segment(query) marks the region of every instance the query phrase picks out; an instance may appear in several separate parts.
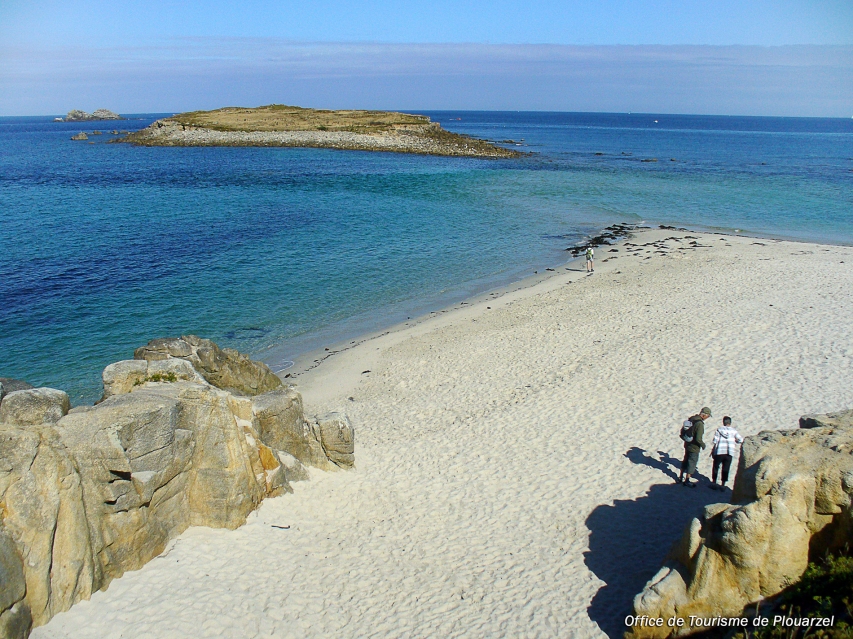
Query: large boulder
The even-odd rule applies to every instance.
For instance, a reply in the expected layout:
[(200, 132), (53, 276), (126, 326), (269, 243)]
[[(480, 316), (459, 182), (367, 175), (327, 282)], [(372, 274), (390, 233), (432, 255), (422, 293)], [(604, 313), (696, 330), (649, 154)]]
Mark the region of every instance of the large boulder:
[(327, 469), (352, 465), (352, 429), (341, 414), (306, 422), (299, 392), (279, 386), (251, 397), (215, 387), (208, 378), (224, 383), (242, 375), (243, 391), (271, 386), (263, 367), (240, 355), (219, 349), (210, 341), (191, 338), (159, 342), (140, 359), (115, 363), (104, 370), (104, 399), (96, 405), (70, 409), (66, 393), (46, 388), (14, 390), (0, 401), (0, 639), (17, 638), (95, 592), (126, 571), (137, 569), (161, 552), (168, 542), (190, 525), (237, 528), (264, 498), (292, 491), (289, 482), (309, 478), (304, 463)]
[(197, 372), (190, 362), (182, 359), (168, 359), (164, 360), (123, 360), (110, 365), (105, 368), (102, 374), (104, 390), (102, 401), (112, 396), (131, 392), (135, 388), (147, 383), (156, 383), (182, 381), (205, 382), (204, 378)]
[(87, 511), (91, 513), (93, 546), (100, 568), (107, 579), (138, 568), (162, 551), (168, 541), (190, 525), (237, 528), (264, 498), (290, 490), (283, 467), (273, 451), (262, 444), (250, 421), (241, 419), (237, 413), (251, 413), (249, 400), (235, 397), (204, 382), (186, 380), (167, 383), (149, 382), (136, 386), (130, 393), (112, 395), (93, 409), (70, 414), (58, 424), (64, 442), (77, 462), (84, 480)]
[(244, 523), (247, 515), (256, 508), (265, 495), (265, 486), (259, 482), (252, 466), (252, 457), (258, 456), (257, 447), (251, 445), (231, 409), (230, 394), (207, 385), (178, 382), (136, 391), (132, 395), (154, 395), (179, 401), (181, 406), (178, 426), (191, 432), (195, 443), (191, 473), (186, 495), (191, 525), (235, 528)]
[(258, 424), (257, 429), (262, 442), (274, 449), (287, 452), (302, 463), (326, 470), (333, 468), (323, 449), (320, 432), (316, 424), (305, 421), (301, 396), (292, 386), (268, 392), (252, 398), (252, 412)]
[(69, 414), (57, 425), (62, 441), (74, 458), (81, 474), (94, 554), (98, 563), (98, 581), (119, 576), (127, 570), (137, 569), (162, 551), (168, 541), (189, 525), (187, 490), (195, 443), (192, 432), (179, 427), (180, 406), (177, 400), (144, 392), (113, 396), (91, 410)]
[(0, 377), (0, 403), (5, 395), (18, 390), (25, 390), (34, 388), (32, 385), (24, 381), (11, 378)]
[(135, 349), (134, 359), (151, 361), (175, 358), (188, 360), (203, 378), (215, 387), (242, 395), (253, 396), (267, 392), (282, 386), (282, 382), (265, 364), (251, 360), (248, 356), (228, 348), (222, 349), (210, 340), (190, 335), (179, 338), (164, 338), (152, 340), (145, 346)]
[(70, 403), (68, 395), (63, 391), (47, 388), (35, 388), (31, 389), (14, 391), (5, 396), (0, 404), (0, 423), (19, 426), (36, 425), (47, 423), (55, 423), (69, 411)]
[(11, 537), (0, 529), (0, 636), (4, 639), (23, 639), (28, 636), (32, 623), (32, 619), (29, 607), (24, 599), (26, 592), (26, 584), (23, 568), (23, 562)]
[[(706, 507), (702, 517), (693, 520), (671, 552), (666, 563), (634, 600), (634, 615), (655, 618), (737, 616), (750, 604), (776, 594), (801, 577), (811, 557), (843, 547), (853, 531), (851, 500), (853, 491), (853, 414), (853, 410), (834, 414), (802, 417), (801, 423), (807, 427), (788, 431), (766, 431), (745, 439), (742, 449), (731, 504), (713, 504)], [(626, 637), (661, 637), (686, 635), (701, 630), (686, 623), (682, 628), (635, 626)]]
[[(80, 480), (74, 462), (60, 441), (56, 429), (49, 425), (19, 427), (0, 423), (0, 505), (2, 509), (2, 528), (15, 543), (23, 561), (23, 572), (26, 585), (26, 605), (36, 625), (44, 623), (56, 613), (66, 610), (74, 603), (92, 595), (95, 574)], [(0, 614), (6, 614), (0, 606)]]
[(352, 468), (354, 464), (354, 435), (352, 426), (344, 414), (337, 413), (331, 413), (317, 418), (316, 422), (319, 431), (324, 452), (331, 461), (343, 468)]
[(25, 390), (34, 388), (35, 387), (25, 381), (6, 377), (0, 377), (0, 383), (5, 389), (6, 394), (19, 390)]

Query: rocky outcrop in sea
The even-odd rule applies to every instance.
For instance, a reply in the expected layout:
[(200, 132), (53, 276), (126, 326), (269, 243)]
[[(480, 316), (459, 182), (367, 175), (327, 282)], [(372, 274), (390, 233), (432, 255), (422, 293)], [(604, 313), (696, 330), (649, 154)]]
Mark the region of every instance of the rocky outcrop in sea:
[(71, 408), (66, 392), (48, 388), (34, 388), (3, 378), (0, 406), (0, 639), (18, 639), (108, 584), (128, 570), (136, 570), (163, 551), (167, 543), (191, 525), (237, 528), (264, 498), (291, 492), (290, 482), (308, 479), (307, 465), (330, 471), (354, 466), (354, 433), (345, 415), (333, 414), (305, 419), (301, 396), (294, 388), (284, 386), (268, 367), (232, 350), (194, 336), (153, 341), (136, 351), (137, 359), (115, 362), (103, 371), (104, 397), (97, 405)]
[(642, 619), (685, 619), (683, 626), (637, 624), (625, 636), (638, 639), (683, 636), (705, 629), (689, 625), (689, 617), (740, 617), (746, 607), (780, 593), (784, 588), (800, 579), (810, 560), (827, 552), (846, 549), (853, 530), (853, 410), (801, 417), (799, 430), (765, 431), (744, 440), (731, 502), (707, 505), (701, 517), (693, 519), (661, 569), (634, 599), (634, 615)]
[(125, 142), (142, 146), (258, 146), (324, 148), (344, 150), (377, 151), (431, 155), (488, 158), (494, 159), (520, 157), (522, 153), (495, 145), (487, 141), (449, 132), (443, 129), (436, 123), (403, 126), (380, 132), (366, 133), (348, 131), (304, 130), (282, 131), (252, 131), (220, 130), (184, 124), (171, 117), (156, 121), (147, 127), (115, 142)]
[(56, 119), (55, 121), (75, 122), (82, 121), (118, 120), (123, 120), (125, 119), (118, 114), (107, 109), (98, 109), (91, 113), (80, 110), (70, 110), (64, 119)]

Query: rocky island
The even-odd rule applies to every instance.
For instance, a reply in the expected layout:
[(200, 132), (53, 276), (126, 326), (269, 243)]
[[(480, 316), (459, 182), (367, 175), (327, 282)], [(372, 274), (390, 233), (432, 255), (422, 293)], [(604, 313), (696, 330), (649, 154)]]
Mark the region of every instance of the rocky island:
[(353, 110), (320, 110), (281, 105), (270, 105), (254, 108), (231, 107), (210, 111), (189, 112), (158, 120), (146, 128), (118, 141), (147, 146), (256, 146), (307, 147), (489, 158), (511, 158), (521, 156), (519, 152), (498, 146), (486, 141), (447, 131), (426, 116), (393, 112)]
[(123, 120), (125, 119), (118, 114), (107, 109), (97, 109), (91, 114), (84, 111), (75, 109), (68, 112), (65, 118), (56, 118), (56, 121), (74, 122), (89, 121), (114, 120)]

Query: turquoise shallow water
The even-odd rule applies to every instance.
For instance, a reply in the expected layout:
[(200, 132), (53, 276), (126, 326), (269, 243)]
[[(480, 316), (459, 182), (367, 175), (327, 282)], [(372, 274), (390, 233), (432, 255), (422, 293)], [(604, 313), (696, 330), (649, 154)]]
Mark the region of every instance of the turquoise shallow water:
[[(195, 333), (269, 360), (275, 367), (309, 348), (383, 326), (523, 276), (567, 258), (564, 249), (612, 222), (661, 223), (853, 245), (853, 120), (606, 114), (427, 112), (446, 128), (495, 140), (513, 140), (533, 155), (509, 162), (309, 149), (223, 148), (138, 148), (105, 142), (110, 136), (92, 136), (93, 145), (68, 140), (80, 127), (43, 118), (0, 118), (0, 374), (67, 390), (75, 403), (91, 402), (100, 395), (99, 373), (107, 363), (132, 356), (133, 348), (159, 336)], [(139, 128), (156, 117), (150, 115), (97, 127)]]

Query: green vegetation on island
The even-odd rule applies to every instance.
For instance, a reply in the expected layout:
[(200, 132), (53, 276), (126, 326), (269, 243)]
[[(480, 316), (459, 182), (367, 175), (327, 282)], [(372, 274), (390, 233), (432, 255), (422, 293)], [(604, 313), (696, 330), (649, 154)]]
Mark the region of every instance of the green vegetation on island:
[(329, 131), (371, 134), (386, 132), (401, 127), (420, 127), (431, 124), (430, 119), (426, 116), (384, 111), (352, 110), (322, 110), (283, 105), (270, 105), (254, 108), (228, 107), (210, 111), (195, 111), (178, 114), (170, 118), (183, 125), (219, 131), (268, 132), (301, 131)]

